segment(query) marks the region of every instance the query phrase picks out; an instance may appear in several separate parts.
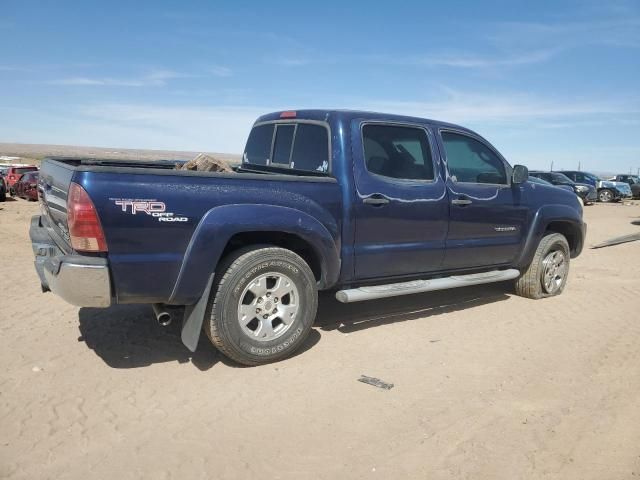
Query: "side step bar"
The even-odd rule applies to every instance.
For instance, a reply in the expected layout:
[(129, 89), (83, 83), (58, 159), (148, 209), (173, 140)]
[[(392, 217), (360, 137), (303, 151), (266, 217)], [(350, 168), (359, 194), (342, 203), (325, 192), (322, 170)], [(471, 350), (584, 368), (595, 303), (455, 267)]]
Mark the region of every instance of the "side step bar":
[(419, 280), (400, 283), (372, 286), (368, 286), (344, 290), (336, 291), (336, 299), (343, 303), (349, 303), (425, 292), (503, 281), (515, 279), (521, 274), (517, 269), (508, 269), (472, 274), (453, 276), (428, 280)]

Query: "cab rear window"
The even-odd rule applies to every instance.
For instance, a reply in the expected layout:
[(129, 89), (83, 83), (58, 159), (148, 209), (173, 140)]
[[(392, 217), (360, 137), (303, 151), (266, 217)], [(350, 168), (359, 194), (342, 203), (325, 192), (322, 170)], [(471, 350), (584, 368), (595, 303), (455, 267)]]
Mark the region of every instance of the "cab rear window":
[(329, 169), (329, 144), (328, 129), (323, 125), (313, 123), (295, 122), (275, 123), (258, 125), (253, 128), (249, 136), (243, 157), (243, 162), (250, 165), (270, 166), (321, 173), (327, 173)]

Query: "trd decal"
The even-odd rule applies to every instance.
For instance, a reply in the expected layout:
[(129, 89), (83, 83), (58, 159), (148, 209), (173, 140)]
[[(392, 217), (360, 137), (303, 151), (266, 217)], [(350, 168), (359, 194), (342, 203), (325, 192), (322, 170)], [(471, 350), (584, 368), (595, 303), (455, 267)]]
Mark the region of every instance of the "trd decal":
[(171, 212), (167, 212), (166, 204), (160, 201), (154, 200), (122, 199), (111, 199), (115, 205), (120, 207), (122, 212), (128, 213), (134, 215), (141, 213), (157, 218), (158, 222), (187, 222), (189, 219), (185, 216)]
[(135, 215), (138, 212), (143, 212), (148, 214), (164, 212), (166, 211), (166, 206), (164, 202), (154, 201), (143, 201), (121, 200), (116, 200), (114, 204), (121, 206), (123, 212), (126, 212), (129, 207), (131, 207), (131, 213)]

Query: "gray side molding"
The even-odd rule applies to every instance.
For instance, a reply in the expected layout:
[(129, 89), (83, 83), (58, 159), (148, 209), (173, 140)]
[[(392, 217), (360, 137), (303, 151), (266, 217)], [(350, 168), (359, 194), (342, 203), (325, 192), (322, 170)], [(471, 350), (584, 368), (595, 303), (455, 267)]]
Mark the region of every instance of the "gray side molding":
[(181, 334), (181, 339), (183, 343), (191, 352), (195, 352), (197, 347), (206, 309), (210, 294), (214, 277), (214, 273), (210, 275), (205, 289), (202, 295), (196, 304), (192, 305), (187, 305), (185, 309)]

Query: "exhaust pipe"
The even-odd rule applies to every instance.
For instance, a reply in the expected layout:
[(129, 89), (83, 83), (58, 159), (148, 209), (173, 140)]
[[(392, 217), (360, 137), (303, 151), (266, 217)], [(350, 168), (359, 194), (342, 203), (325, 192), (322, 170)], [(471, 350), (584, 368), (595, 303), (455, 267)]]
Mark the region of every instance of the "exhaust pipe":
[(166, 308), (163, 304), (152, 304), (152, 308), (156, 317), (156, 319), (159, 325), (164, 327), (170, 325), (172, 321), (172, 316), (170, 312)]

